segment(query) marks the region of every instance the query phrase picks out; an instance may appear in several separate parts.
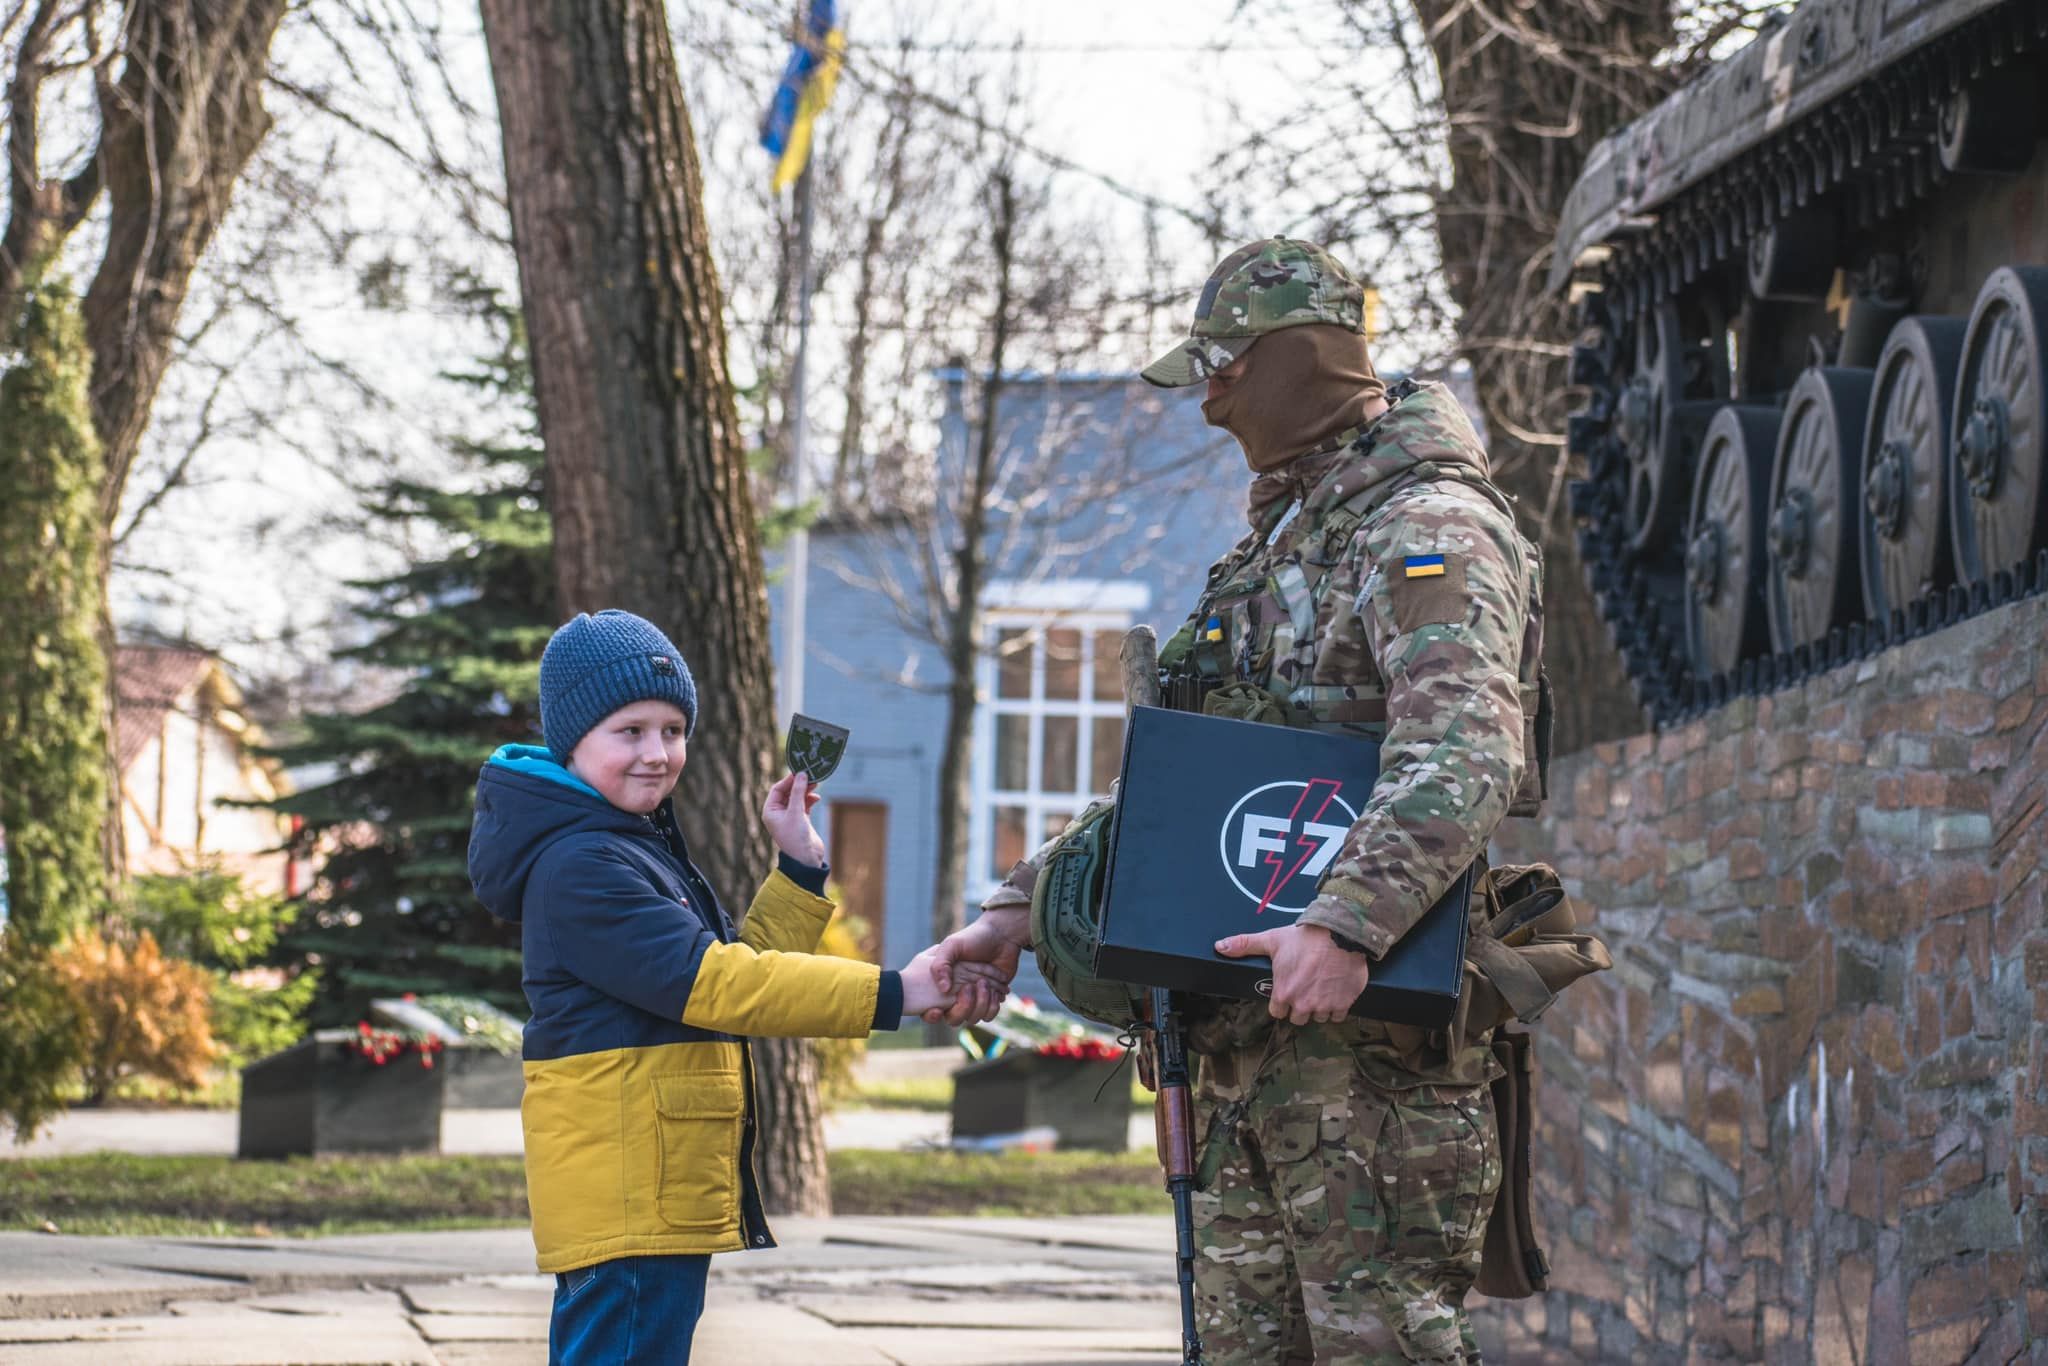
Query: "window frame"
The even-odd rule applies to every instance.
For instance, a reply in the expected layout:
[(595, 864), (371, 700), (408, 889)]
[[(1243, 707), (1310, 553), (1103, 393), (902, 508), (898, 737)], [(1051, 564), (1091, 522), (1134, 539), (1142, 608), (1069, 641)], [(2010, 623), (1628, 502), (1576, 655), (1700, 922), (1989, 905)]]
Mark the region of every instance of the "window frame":
[[(970, 763), (972, 799), (966, 889), (972, 902), (979, 902), (996, 888), (1009, 868), (990, 872), (996, 844), (996, 808), (1021, 806), (1026, 812), (1026, 855), (1044, 840), (1044, 823), (1049, 812), (1076, 812), (1097, 794), (1091, 791), (1095, 720), (1113, 717), (1122, 722), (1126, 709), (1121, 695), (1103, 697), (1095, 694), (1096, 638), (1100, 632), (1119, 636), (1133, 624), (1134, 614), (1149, 606), (1150, 592), (1143, 584), (1071, 580), (1063, 584), (991, 585), (984, 602), (976, 669), (977, 705)], [(1047, 792), (1043, 785), (1045, 721), (1052, 716), (1076, 718), (1075, 792)], [(1046, 639), (1053, 630), (1077, 629), (1081, 640), (1078, 696), (1071, 700), (1045, 698)], [(1013, 715), (1027, 716), (1026, 788), (997, 788), (995, 747), (998, 718)], [(1020, 629), (1033, 634), (1029, 696), (1019, 699), (998, 697), (1002, 633)]]

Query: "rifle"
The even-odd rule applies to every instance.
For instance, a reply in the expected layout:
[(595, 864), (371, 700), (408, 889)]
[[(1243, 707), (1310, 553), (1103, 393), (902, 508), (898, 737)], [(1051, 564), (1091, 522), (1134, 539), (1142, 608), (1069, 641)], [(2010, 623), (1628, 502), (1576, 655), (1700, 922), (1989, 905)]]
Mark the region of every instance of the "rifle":
[(1177, 1262), (1183, 1337), (1183, 1366), (1204, 1366), (1203, 1349), (1196, 1322), (1193, 1278), (1195, 1254), (1191, 1198), (1196, 1185), (1192, 1114), (1185, 1025), (1169, 991), (1155, 987), (1151, 989), (1152, 1039), (1155, 1050), (1155, 1117), (1159, 1155), (1174, 1208)]
[[(1185, 1022), (1169, 990), (1150, 989), (1150, 1042), (1153, 1052), (1157, 1148), (1174, 1208), (1177, 1266), (1182, 1322), (1183, 1366), (1204, 1366), (1203, 1349), (1196, 1321), (1194, 1289), (1194, 1233), (1191, 1201), (1196, 1182), (1192, 1113)], [(1127, 705), (1158, 705), (1160, 697), (1156, 635), (1149, 626), (1138, 626), (1127, 632), (1119, 650)]]

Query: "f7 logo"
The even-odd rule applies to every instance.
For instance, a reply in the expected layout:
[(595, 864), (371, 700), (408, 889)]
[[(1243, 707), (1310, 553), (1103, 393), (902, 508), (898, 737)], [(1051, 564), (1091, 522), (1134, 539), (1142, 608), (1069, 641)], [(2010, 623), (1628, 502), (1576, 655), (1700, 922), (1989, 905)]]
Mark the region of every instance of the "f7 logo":
[(1220, 839), (1221, 858), (1234, 886), (1256, 905), (1255, 915), (1271, 910), (1286, 914), (1300, 914), (1313, 898), (1316, 883), (1335, 859), (1358, 813), (1342, 796), (1340, 780), (1318, 779), (1270, 783), (1243, 795), (1225, 818)]

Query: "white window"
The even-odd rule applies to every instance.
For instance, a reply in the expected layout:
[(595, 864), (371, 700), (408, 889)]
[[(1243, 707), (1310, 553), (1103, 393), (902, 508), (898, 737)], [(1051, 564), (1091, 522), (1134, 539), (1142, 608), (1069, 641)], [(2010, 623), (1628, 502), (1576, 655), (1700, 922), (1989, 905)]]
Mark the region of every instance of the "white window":
[(987, 597), (973, 763), (974, 800), (968, 889), (975, 901), (986, 895), (1017, 862), (1055, 834), (1093, 797), (1107, 792), (1118, 774), (1123, 750), (1124, 712), (1118, 651), (1134, 612), (1149, 604), (1144, 585), (1071, 582), (1014, 587), (993, 584)]

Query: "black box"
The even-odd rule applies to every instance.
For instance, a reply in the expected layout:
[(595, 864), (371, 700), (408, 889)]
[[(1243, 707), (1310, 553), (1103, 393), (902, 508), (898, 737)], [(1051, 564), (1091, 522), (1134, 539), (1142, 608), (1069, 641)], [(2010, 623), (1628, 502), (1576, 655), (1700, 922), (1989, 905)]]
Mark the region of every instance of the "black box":
[(446, 1069), (424, 1067), (410, 1050), (380, 1066), (357, 1054), (350, 1046), (356, 1031), (329, 1028), (243, 1068), (237, 1157), (266, 1158), (337, 1153), (439, 1153)]
[[(1244, 999), (1271, 996), (1271, 966), (1268, 958), (1225, 959), (1212, 945), (1222, 937), (1290, 925), (1314, 897), (1314, 888), (1368, 799), (1379, 770), (1379, 745), (1370, 740), (1140, 706), (1128, 727), (1105, 893), (1096, 975), (1141, 985)], [(1467, 869), (1432, 909), (1374, 966), (1369, 985), (1351, 1011), (1354, 1015), (1433, 1028), (1451, 1021), (1462, 982), (1472, 871)]]

